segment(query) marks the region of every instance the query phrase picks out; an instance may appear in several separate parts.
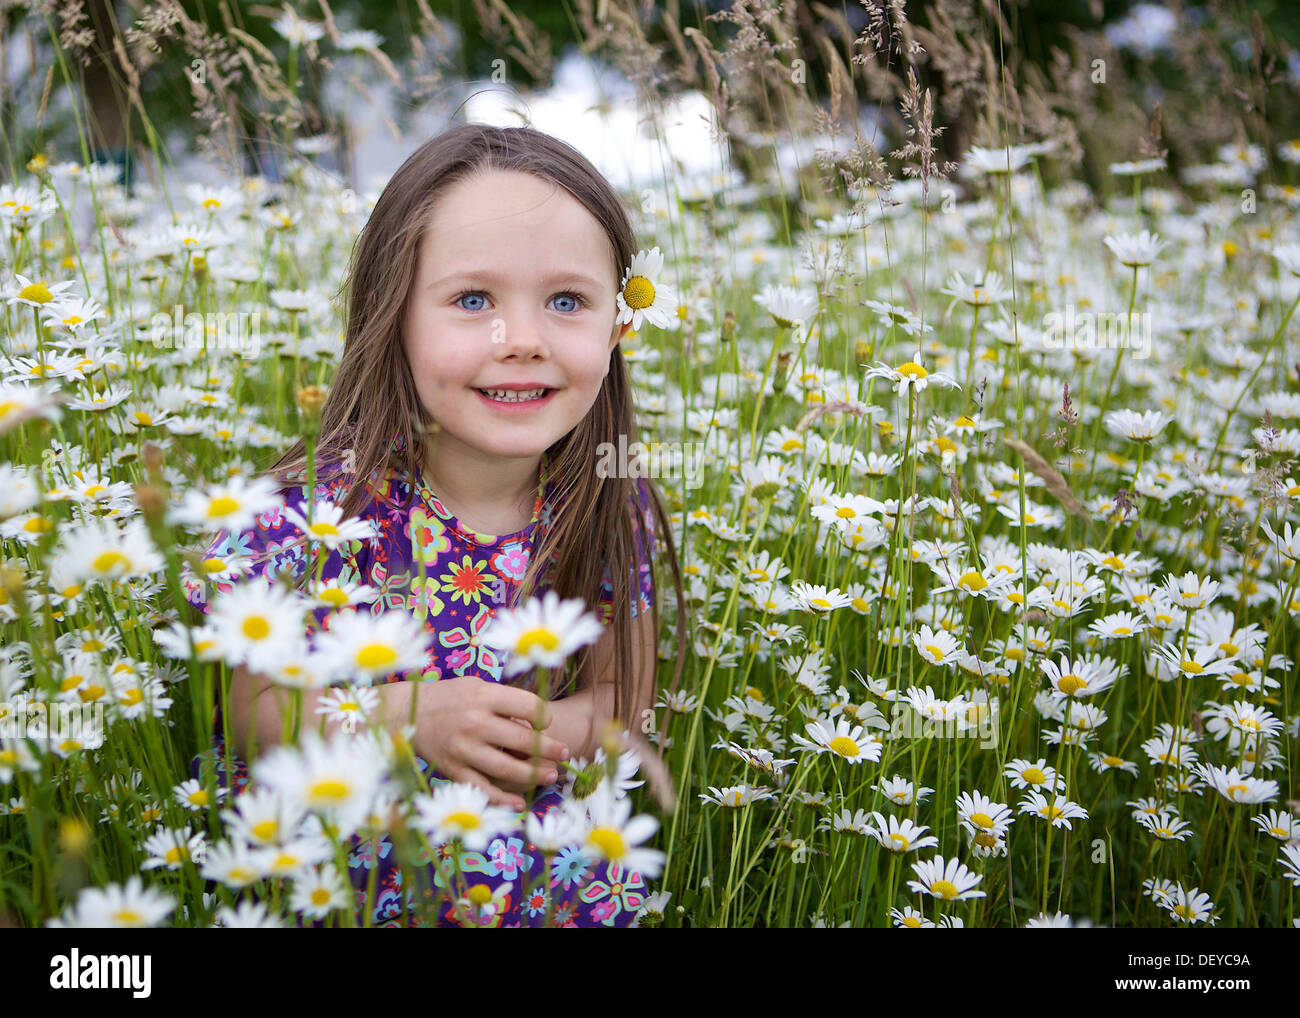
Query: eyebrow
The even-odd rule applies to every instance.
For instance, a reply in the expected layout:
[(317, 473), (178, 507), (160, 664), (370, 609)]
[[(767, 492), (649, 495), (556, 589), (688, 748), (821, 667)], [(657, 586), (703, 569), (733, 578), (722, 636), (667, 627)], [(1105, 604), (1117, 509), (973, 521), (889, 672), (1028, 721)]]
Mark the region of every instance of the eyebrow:
[[(489, 270), (461, 269), (443, 276), (429, 284), (432, 289), (458, 280), (479, 281), (494, 285), (510, 277)], [(547, 275), (542, 281), (543, 285), (554, 285), (568, 283), (577, 283), (596, 290), (601, 290), (605, 286), (584, 273), (572, 271), (559, 271)]]

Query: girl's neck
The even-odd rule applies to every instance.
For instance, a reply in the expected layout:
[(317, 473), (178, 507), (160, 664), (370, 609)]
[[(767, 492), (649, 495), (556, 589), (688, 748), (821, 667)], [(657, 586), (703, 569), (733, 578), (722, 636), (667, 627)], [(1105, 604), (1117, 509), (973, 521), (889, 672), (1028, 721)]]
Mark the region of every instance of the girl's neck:
[(531, 521), (538, 483), (541, 457), (529, 459), (501, 459), (487, 464), (479, 457), (459, 457), (456, 450), (442, 445), (434, 456), (432, 449), (425, 454), (424, 466), (426, 483), (448, 511), (466, 528), (491, 535), (514, 533), (524, 528)]

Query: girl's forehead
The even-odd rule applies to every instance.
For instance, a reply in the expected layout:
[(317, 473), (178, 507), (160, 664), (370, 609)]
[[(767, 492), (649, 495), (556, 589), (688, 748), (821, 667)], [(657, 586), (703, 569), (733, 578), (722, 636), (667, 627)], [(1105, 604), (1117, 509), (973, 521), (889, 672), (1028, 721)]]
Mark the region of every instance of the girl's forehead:
[(447, 185), (432, 205), (419, 246), (420, 267), (441, 277), (454, 269), (469, 272), (505, 264), (526, 272), (531, 267), (550, 276), (557, 268), (594, 278), (601, 285), (617, 285), (619, 270), (615, 262), (613, 238), (592, 212), (558, 183), (516, 171), (487, 169)]

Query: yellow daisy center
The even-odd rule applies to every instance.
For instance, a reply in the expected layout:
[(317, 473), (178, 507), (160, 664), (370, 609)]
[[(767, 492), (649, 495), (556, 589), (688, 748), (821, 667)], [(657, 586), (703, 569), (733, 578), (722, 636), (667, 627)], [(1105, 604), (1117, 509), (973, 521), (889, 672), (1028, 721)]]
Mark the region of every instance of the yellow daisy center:
[(241, 628), (244, 635), (250, 639), (257, 640), (265, 639), (271, 631), (271, 627), (265, 618), (255, 616), (245, 619)]
[(397, 659), (397, 652), (390, 646), (385, 644), (373, 643), (365, 646), (358, 651), (356, 657), (356, 663), (365, 668), (376, 668), (390, 664)]
[(834, 752), (843, 757), (849, 758), (858, 756), (860, 748), (856, 742), (847, 736), (837, 736), (829, 742), (828, 747)]
[(929, 372), (920, 365), (914, 362), (909, 361), (900, 365), (896, 370), (899, 375), (915, 379), (922, 379), (928, 376)]
[(604, 856), (611, 859), (619, 859), (627, 853), (627, 846), (621, 834), (617, 829), (606, 827), (595, 827), (588, 837), (588, 841), (598, 847)]
[(240, 504), (237, 499), (227, 496), (221, 496), (211, 501), (209, 505), (207, 514), (208, 518), (217, 518), (226, 516), (239, 510)]
[(536, 647), (548, 652), (554, 652), (559, 645), (559, 638), (551, 630), (539, 627), (525, 632), (518, 638), (516, 645), (516, 652), (522, 655), (527, 655)]
[(1067, 695), (1072, 695), (1081, 689), (1085, 688), (1087, 684), (1083, 678), (1075, 674), (1068, 674), (1062, 676), (1059, 683), (1059, 690)]
[(95, 558), (91, 564), (93, 571), (100, 573), (108, 573), (119, 568), (128, 568), (131, 562), (122, 552), (111, 550), (102, 553)]
[(655, 298), (655, 289), (650, 280), (643, 276), (632, 276), (625, 285), (623, 291), (624, 299), (629, 308), (633, 310), (640, 310), (651, 306)]
[(945, 900), (950, 900), (956, 897), (959, 893), (957, 888), (952, 882), (941, 879), (933, 883), (930, 887), (932, 894)]
[(43, 282), (34, 282), (22, 288), (17, 295), (19, 299), (42, 303), (47, 303), (53, 300), (53, 294)]
[(329, 802), (338, 803), (343, 801), (349, 796), (350, 786), (343, 781), (335, 778), (326, 778), (317, 781), (309, 789), (307, 798), (311, 802)]

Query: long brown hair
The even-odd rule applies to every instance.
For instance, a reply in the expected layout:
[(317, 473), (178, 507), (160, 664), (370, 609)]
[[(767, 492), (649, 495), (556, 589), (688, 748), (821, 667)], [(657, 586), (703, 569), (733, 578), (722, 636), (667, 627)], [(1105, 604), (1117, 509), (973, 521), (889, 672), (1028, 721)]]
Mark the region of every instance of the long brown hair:
[[(340, 504), (346, 517), (355, 515), (376, 492), (370, 481), (395, 468), (414, 478), (422, 468), (426, 440), (436, 440), (437, 427), (420, 402), (402, 340), (402, 325), (416, 270), (419, 248), (435, 202), (444, 188), (483, 169), (522, 171), (564, 187), (605, 229), (612, 247), (616, 282), (638, 251), (633, 229), (622, 202), (603, 176), (574, 147), (533, 129), (461, 124), (427, 141), (402, 164), (384, 189), (354, 245), (346, 281), (347, 333), (338, 372), (322, 408), (315, 458), (337, 474), (341, 464), (364, 484), (351, 483)], [(544, 587), (594, 606), (599, 598), (603, 570), (608, 563), (613, 589), (614, 716), (629, 724), (639, 720), (625, 717), (639, 685), (655, 677), (633, 675), (631, 627), (634, 555), (638, 537), (652, 550), (656, 536), (667, 555), (654, 554), (652, 611), (656, 662), (660, 624), (656, 572), (667, 558), (677, 597), (678, 647), (672, 689), (680, 682), (688, 619), (675, 547), (660, 493), (647, 478), (658, 533), (649, 535), (640, 514), (631, 511), (634, 482), (626, 477), (598, 477), (599, 445), (626, 435), (629, 448), (638, 438), (630, 380), (620, 344), (614, 347), (601, 391), (583, 421), (546, 450), (553, 501), (559, 508), (549, 525), (534, 530), (534, 547), (515, 600)], [(284, 482), (304, 483), (307, 447), (301, 438), (266, 472)], [(567, 671), (550, 692), (561, 692), (591, 657), (591, 645), (569, 660)], [(394, 434), (402, 439), (400, 451), (392, 453)]]

